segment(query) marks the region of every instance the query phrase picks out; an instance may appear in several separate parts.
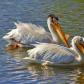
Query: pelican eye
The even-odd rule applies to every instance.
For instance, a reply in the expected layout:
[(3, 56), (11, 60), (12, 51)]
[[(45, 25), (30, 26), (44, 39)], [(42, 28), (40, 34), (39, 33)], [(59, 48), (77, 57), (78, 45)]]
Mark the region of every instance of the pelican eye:
[(79, 41), (82, 45), (83, 43), (83, 42), (81, 38)]
[(56, 17), (55, 18), (58, 22), (58, 17)]

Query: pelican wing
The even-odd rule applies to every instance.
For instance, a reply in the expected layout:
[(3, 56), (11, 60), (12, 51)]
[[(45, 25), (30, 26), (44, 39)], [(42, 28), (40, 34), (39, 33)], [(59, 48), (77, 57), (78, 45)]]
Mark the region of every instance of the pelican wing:
[(11, 41), (8, 41), (12, 38), (17, 41), (22, 43), (23, 44), (28, 44), (26, 45), (30, 44), (34, 44), (37, 40), (37, 42), (48, 42), (48, 43), (52, 42), (52, 39), (50, 33), (46, 32), (44, 28), (40, 26), (37, 26), (33, 24), (29, 23), (23, 23), (19, 22), (19, 24), (15, 23), (15, 24), (17, 28), (12, 30), (10, 31), (12, 32), (10, 32), (5, 36), (2, 38), (9, 42)]
[(28, 51), (29, 55), (28, 59), (32, 59), (30, 60), (34, 59), (32, 60), (36, 61), (40, 60), (39, 62), (43, 61), (41, 60), (47, 61), (50, 63), (50, 62), (56, 65), (61, 64), (66, 64), (73, 63), (75, 59), (75, 58), (71, 52), (72, 51), (70, 51), (66, 48), (65, 47), (54, 44), (53, 44), (42, 43), (38, 45), (37, 43), (36, 48), (29, 50)]

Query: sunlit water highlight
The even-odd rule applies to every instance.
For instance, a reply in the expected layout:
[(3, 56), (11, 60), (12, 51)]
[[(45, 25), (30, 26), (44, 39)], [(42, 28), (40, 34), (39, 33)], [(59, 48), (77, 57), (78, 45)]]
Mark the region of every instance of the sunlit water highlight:
[(83, 66), (73, 67), (65, 67), (47, 66), (43, 66), (36, 64), (29, 64), (24, 60), (22, 59), (27, 56), (28, 56), (26, 51), (30, 48), (20, 48), (13, 50), (6, 50), (5, 45), (7, 45), (7, 42), (2, 39), (3, 36), (12, 29), (16, 28), (15, 27), (14, 22), (20, 21), (26, 23), (30, 22), (34, 24), (43, 26), (48, 31), (46, 20), (48, 15), (50, 14), (54, 14), (58, 16), (59, 18), (60, 25), (65, 34), (67, 34), (67, 32), (70, 36), (69, 43), (70, 43), (72, 38), (77, 35), (82, 36), (84, 36), (84, 0), (45, 0), (44, 1), (38, 0), (0, 0), (0, 38), (0, 84), (83, 84), (84, 82), (84, 68)]

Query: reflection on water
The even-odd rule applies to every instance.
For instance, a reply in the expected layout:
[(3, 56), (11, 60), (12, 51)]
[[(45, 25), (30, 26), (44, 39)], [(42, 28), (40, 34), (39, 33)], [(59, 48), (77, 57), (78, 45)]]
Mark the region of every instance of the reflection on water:
[[(48, 32), (46, 20), (48, 15), (50, 14), (54, 14), (58, 16), (60, 25), (64, 33), (67, 34), (67, 32), (70, 36), (69, 43), (70, 43), (72, 38), (77, 35), (82, 36), (84, 36), (84, 0), (46, 0), (41, 1), (41, 0), (5, 0), (0, 0), (0, 38), (2, 38), (6, 33), (15, 28), (14, 22), (20, 21), (25, 22), (29, 22), (33, 23), (37, 25), (42, 25)], [(30, 83), (39, 84), (52, 84), (50, 83), (57, 84), (55, 83), (64, 84), (83, 84), (84, 82), (84, 68), (83, 66), (73, 67), (65, 67), (47, 66), (43, 66), (36, 64), (29, 64), (24, 60), (22, 59), (27, 56), (28, 56), (26, 51), (30, 48), (20, 48), (13, 50), (5, 50), (4, 46), (8, 43), (2, 39), (0, 39), (0, 84), (18, 84), (16, 83), (23, 84), (32, 84)]]
[(79, 83), (79, 81), (78, 79), (82, 79), (80, 80), (81, 82), (80, 83), (83, 83), (83, 81), (84, 83), (83, 78), (80, 77), (81, 73), (80, 69), (75, 67), (76, 68), (72, 67), (54, 67), (56, 66), (52, 67), (46, 66), (35, 65), (31, 64), (33, 65), (25, 65), (28, 66), (28, 72), (32, 73), (33, 76), (36, 76), (36, 79), (35, 80), (39, 81), (40, 79), (41, 83), (48, 83), (52, 82), (57, 83), (66, 83), (66, 81), (69, 83)]
[(84, 69), (83, 71), (84, 67), (83, 66), (77, 67), (66, 67), (50, 66), (44, 66), (37, 64), (28, 64), (27, 61), (26, 61), (23, 59), (26, 55), (27, 57), (27, 52), (25, 52), (29, 49), (27, 48), (17, 48), (19, 49), (11, 50), (6, 51), (8, 56), (7, 55), (8, 59), (5, 61), (7, 62), (3, 64), (5, 64), (4, 66), (8, 69), (3, 69), (5, 70), (1, 72), (5, 73), (1, 75), (1, 77), (2, 79), (5, 75), (5, 79), (7, 76), (7, 80), (6, 78), (4, 83), (3, 81), (4, 84), (5, 82), (10, 83), (12, 80), (17, 81), (19, 81), (16, 83), (39, 83), (37, 84), (44, 83), (72, 83), (70, 84), (74, 83), (72, 84), (76, 83), (80, 83), (82, 84), (84, 82), (83, 78), (84, 80)]

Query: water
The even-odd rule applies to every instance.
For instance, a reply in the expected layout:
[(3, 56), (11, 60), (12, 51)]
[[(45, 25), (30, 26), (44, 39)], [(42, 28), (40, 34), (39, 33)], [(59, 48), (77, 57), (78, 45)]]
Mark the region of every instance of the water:
[(65, 34), (68, 33), (70, 36), (69, 43), (70, 43), (72, 38), (77, 35), (82, 36), (84, 36), (84, 0), (42, 0), (44, 1), (38, 0), (0, 0), (0, 39), (1, 37), (0, 42), (0, 84), (53, 84), (83, 84), (84, 82), (84, 68), (83, 66), (71, 67), (59, 67), (53, 66), (47, 67), (49, 66), (43, 66), (36, 64), (29, 64), (22, 59), (27, 56), (27, 52), (26, 51), (30, 48), (20, 48), (13, 50), (6, 50), (5, 45), (7, 45), (7, 42), (2, 39), (3, 36), (12, 29), (16, 28), (15, 27), (14, 22), (20, 21), (25, 23), (29, 22), (33, 23), (37, 25), (40, 25), (46, 28), (47, 31), (49, 31), (47, 27), (46, 20), (48, 15), (50, 14), (54, 14), (58, 16), (60, 25)]

